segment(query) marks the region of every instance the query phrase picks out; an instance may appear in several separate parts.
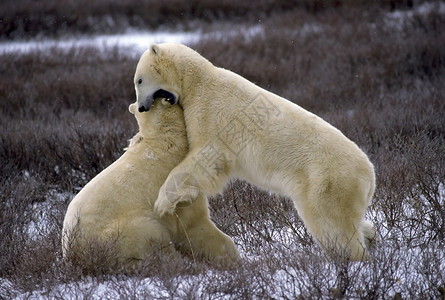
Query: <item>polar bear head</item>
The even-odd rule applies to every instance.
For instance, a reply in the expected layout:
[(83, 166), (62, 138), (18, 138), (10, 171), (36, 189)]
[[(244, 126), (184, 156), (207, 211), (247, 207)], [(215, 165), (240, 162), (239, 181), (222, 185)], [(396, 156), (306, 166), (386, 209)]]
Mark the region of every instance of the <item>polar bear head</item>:
[(188, 89), (192, 81), (196, 80), (199, 75), (204, 73), (194, 70), (203, 67), (211, 63), (193, 50), (183, 45), (177, 44), (170, 44), (158, 44), (152, 45), (149, 49), (144, 52), (139, 61), (135, 72), (134, 81), (139, 112), (149, 111), (155, 98), (164, 98), (172, 104), (176, 104)]
[(151, 106), (151, 111), (148, 113), (142, 113), (138, 111), (138, 104), (137, 102), (130, 104), (129, 109), (130, 112), (135, 115), (139, 128), (139, 133), (144, 137), (148, 138), (152, 137), (157, 139), (165, 133), (168, 132), (166, 136), (170, 136), (173, 138), (180, 139), (186, 135), (183, 112), (182, 108), (177, 105), (172, 104), (170, 100), (165, 98), (156, 98)]

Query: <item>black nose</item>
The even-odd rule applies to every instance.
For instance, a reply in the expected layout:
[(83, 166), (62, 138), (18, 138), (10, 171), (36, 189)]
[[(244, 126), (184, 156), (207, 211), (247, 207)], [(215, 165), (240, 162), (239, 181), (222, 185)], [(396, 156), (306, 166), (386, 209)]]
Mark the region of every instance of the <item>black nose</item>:
[(150, 108), (146, 108), (145, 106), (139, 106), (138, 110), (140, 113), (145, 112), (150, 110)]

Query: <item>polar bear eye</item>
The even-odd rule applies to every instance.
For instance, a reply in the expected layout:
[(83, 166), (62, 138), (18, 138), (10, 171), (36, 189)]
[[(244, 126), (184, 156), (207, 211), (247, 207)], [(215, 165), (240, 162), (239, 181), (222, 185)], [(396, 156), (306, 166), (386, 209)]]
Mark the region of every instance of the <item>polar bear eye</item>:
[(142, 79), (140, 77), (137, 82), (139, 85), (142, 84)]

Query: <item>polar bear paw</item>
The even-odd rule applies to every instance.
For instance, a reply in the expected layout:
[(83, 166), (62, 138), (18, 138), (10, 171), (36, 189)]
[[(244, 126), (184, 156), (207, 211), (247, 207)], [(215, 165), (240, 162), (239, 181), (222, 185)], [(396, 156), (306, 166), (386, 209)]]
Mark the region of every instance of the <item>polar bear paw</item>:
[(170, 214), (174, 214), (173, 213), (175, 209), (175, 205), (174, 205), (164, 198), (160, 198), (159, 196), (154, 205), (154, 212), (158, 215), (162, 217), (162, 216)]
[(179, 203), (190, 203), (194, 201), (199, 195), (199, 189), (196, 181), (194, 177), (189, 174), (185, 173), (180, 173), (178, 174), (171, 174), (161, 188), (159, 192), (158, 198), (155, 203), (154, 207), (154, 211), (160, 216), (167, 214), (173, 214), (176, 207)]

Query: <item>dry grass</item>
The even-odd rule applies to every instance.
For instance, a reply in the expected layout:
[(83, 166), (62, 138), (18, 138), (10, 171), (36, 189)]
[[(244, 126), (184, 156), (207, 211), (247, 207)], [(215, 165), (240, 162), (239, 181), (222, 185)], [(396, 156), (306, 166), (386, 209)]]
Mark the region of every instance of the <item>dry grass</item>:
[[(240, 35), (224, 39), (206, 39), (192, 46), (217, 65), (230, 69), (318, 114), (340, 129), (368, 153), (377, 171), (377, 190), (367, 217), (376, 225), (379, 241), (371, 262), (359, 263), (330, 259), (317, 246), (303, 225), (289, 199), (280, 198), (240, 181), (233, 181), (222, 194), (210, 199), (212, 217), (219, 227), (233, 238), (244, 257), (241, 267), (228, 270), (219, 270), (183, 257), (166, 257), (157, 253), (133, 276), (109, 274), (98, 267), (85, 271), (62, 262), (60, 239), (63, 216), (72, 196), (95, 175), (120, 156), (128, 140), (136, 131), (136, 122), (126, 108), (134, 99), (132, 79), (136, 61), (112, 49), (104, 54), (93, 49), (73, 50), (69, 54), (55, 50), (45, 53), (0, 56), (0, 169), (0, 297), (29, 296), (37, 289), (43, 297), (62, 298), (68, 294), (84, 297), (99, 295), (115, 298), (188, 298), (193, 299), (234, 298), (355, 298), (378, 299), (395, 297), (433, 299), (445, 296), (445, 100), (445, 31), (445, 16), (433, 11), (426, 15), (415, 15), (398, 30), (385, 23), (386, 4), (375, 5), (369, 10), (357, 9), (338, 0), (342, 7), (332, 4), (326, 9), (297, 8), (287, 11), (280, 6), (262, 17), (265, 33), (248, 39)], [(260, 1), (256, 9), (272, 4)], [(206, 19), (190, 12), (190, 18)], [(230, 19), (226, 11), (220, 19)], [(113, 1), (111, 7), (124, 5)], [(252, 14), (244, 23), (255, 19)]]

